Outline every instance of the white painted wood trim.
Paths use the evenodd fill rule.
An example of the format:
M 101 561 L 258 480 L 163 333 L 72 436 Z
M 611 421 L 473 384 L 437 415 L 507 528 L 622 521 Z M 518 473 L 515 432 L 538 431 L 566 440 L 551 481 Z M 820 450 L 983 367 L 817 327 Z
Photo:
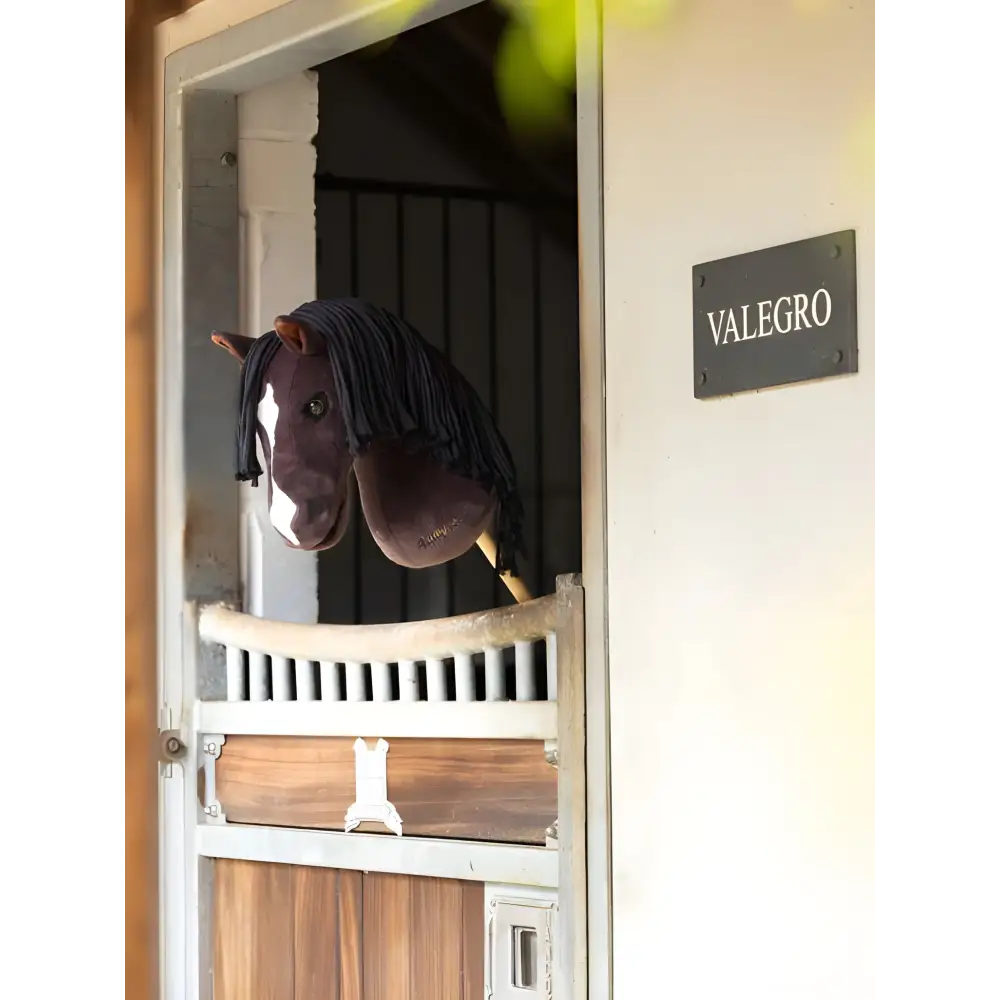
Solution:
M 555 888 L 558 884 L 558 852 L 547 848 L 453 840 L 239 825 L 233 824 L 215 825 L 201 824 L 196 831 L 197 854 L 205 857 L 391 873 Z
M 558 734 L 557 702 L 376 702 L 322 701 L 296 702 L 248 701 L 244 702 L 202 701 L 196 704 L 195 731 L 235 735 L 264 735 L 417 738 L 540 740 L 556 739 Z
M 608 651 L 607 504 L 607 445 L 604 240 L 603 113 L 603 0 L 575 0 L 576 21 L 577 143 L 581 461 L 582 513 L 582 580 L 585 591 L 586 845 L 587 905 L 587 997 L 591 1000 L 613 1000 L 612 838 L 609 661 Z

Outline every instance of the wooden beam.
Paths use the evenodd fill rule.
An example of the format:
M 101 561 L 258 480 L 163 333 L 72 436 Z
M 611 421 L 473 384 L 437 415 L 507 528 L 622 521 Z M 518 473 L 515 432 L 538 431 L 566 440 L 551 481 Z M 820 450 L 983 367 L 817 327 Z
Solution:
M 125 990 L 128 1000 L 151 1000 L 159 995 L 157 948 L 157 781 L 155 751 L 157 733 L 156 704 L 156 636 L 155 426 L 156 384 L 153 309 L 153 68 L 155 24 L 191 6 L 183 0 L 127 0 L 125 36 L 126 187 L 125 192 L 126 251 L 125 368 L 125 826 Z
M 541 845 L 546 843 L 546 829 L 557 816 L 558 772 L 546 762 L 542 741 L 399 739 L 388 736 L 390 747 L 387 763 L 387 795 L 403 820 L 403 835 Z M 345 815 L 357 796 L 354 738 L 228 736 L 216 765 L 216 794 L 228 822 L 313 829 L 344 830 Z M 386 833 L 385 826 L 364 823 L 360 832 Z M 374 746 L 375 737 L 367 738 L 368 746 Z

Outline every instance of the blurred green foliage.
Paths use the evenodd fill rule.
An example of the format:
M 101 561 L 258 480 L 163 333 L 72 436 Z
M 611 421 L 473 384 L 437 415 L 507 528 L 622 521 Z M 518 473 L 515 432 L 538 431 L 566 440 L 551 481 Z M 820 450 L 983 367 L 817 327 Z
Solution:
M 575 46 L 576 0 L 490 0 L 509 16 L 498 47 L 494 69 L 498 101 L 513 132 L 539 139 L 551 131 L 562 131 L 572 118 L 572 97 L 576 84 Z M 603 20 L 639 28 L 652 26 L 671 12 L 678 0 L 603 0 Z M 381 16 L 390 22 L 388 27 L 393 33 L 401 31 L 430 0 L 401 0 L 384 9 Z

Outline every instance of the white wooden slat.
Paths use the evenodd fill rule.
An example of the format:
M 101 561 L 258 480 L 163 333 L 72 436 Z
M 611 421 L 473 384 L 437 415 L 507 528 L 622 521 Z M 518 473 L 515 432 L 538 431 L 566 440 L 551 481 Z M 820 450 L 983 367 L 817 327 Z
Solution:
M 529 641 L 515 642 L 515 700 L 520 701 L 533 701 L 537 698 L 533 659 L 533 644 Z
M 295 659 L 296 701 L 313 701 L 317 699 L 316 680 L 313 662 L 309 660 Z
M 342 701 L 342 695 L 337 667 L 334 662 L 323 661 L 319 663 L 320 671 L 320 696 L 322 701 Z
M 245 686 L 245 677 L 243 665 L 243 651 L 236 647 L 226 646 L 226 655 L 227 701 L 244 701 L 247 697 Z
M 398 662 L 399 690 L 399 697 L 401 702 L 416 702 L 419 698 L 419 686 L 417 666 L 416 662 L 411 660 L 403 660 Z
M 372 679 L 372 700 L 378 702 L 386 702 L 391 700 L 391 680 L 389 664 L 381 662 L 373 662 L 370 664 Z
M 346 684 L 346 700 L 352 702 L 366 701 L 364 669 L 363 663 L 349 662 L 345 664 Z
M 271 664 L 272 701 L 292 701 L 292 685 L 293 667 L 292 660 L 287 657 L 272 655 Z
M 425 661 L 427 682 L 427 700 L 431 702 L 438 702 L 445 701 L 447 697 L 446 677 L 444 661 L 440 659 L 429 659 Z
M 267 701 L 269 684 L 267 656 L 263 653 L 249 652 L 249 701 Z
M 503 658 L 503 649 L 486 649 L 485 654 L 486 701 L 500 701 L 505 700 L 505 680 Z
M 475 674 L 472 656 L 468 654 L 457 654 L 454 658 L 455 681 L 456 691 L 456 701 L 465 702 L 475 701 Z

